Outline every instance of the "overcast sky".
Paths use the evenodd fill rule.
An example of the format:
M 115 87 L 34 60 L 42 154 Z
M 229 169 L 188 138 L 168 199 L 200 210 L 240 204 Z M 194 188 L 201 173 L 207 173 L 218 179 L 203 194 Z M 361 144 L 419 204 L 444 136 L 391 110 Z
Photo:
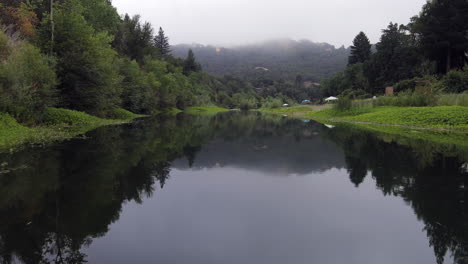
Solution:
M 418 14 L 426 0 L 113 0 L 113 4 L 118 8 L 119 13 L 140 14 L 143 20 L 149 21 L 156 28 L 162 27 L 170 38 L 171 44 L 188 43 L 212 44 L 217 45 L 234 45 L 252 43 L 277 38 L 309 39 L 315 42 L 327 42 L 336 46 L 349 46 L 357 33 L 362 30 L 367 34 L 373 44 L 377 42 L 383 29 L 391 22 L 407 24 L 412 16 Z

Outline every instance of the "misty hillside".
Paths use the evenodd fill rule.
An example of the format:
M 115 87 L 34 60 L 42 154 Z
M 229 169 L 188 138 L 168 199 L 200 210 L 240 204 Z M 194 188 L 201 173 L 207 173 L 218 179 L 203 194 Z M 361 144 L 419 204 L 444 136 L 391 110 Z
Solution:
M 316 43 L 306 40 L 297 41 L 288 39 L 282 39 L 280 40 L 274 40 L 258 44 L 241 46 L 230 48 L 216 47 L 210 45 L 206 46 L 198 44 L 187 45 L 187 44 L 176 45 L 172 47 L 172 52 L 174 56 L 181 57 L 186 57 L 189 47 L 193 50 L 197 60 L 201 63 L 204 70 L 216 76 L 230 75 L 249 80 L 263 78 L 277 80 L 282 79 L 287 80 L 291 80 L 295 79 L 297 75 L 302 75 L 304 79 L 316 81 L 329 76 L 345 68 L 349 54 L 349 50 L 342 47 L 337 49 L 332 45 L 325 43 Z

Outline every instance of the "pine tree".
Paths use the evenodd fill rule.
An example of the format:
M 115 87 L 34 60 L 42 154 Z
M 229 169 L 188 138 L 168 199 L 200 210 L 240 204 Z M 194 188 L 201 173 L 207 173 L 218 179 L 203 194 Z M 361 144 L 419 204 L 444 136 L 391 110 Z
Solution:
M 362 63 L 370 59 L 371 55 L 371 45 L 369 40 L 365 34 L 364 32 L 360 32 L 355 38 L 353 41 L 353 46 L 351 46 L 351 55 L 349 56 L 348 63 L 349 65 L 358 63 Z
M 196 72 L 201 70 L 201 66 L 197 63 L 193 52 L 192 49 L 189 49 L 187 58 L 185 59 L 184 64 L 183 72 L 185 75 L 189 75 L 192 72 Z
M 171 51 L 169 42 L 169 38 L 166 36 L 165 35 L 164 31 L 160 26 L 158 34 L 155 38 L 154 40 L 155 44 L 155 46 L 158 50 L 161 56 L 168 56 Z
M 417 34 L 422 50 L 428 58 L 437 62 L 438 73 L 445 73 L 452 69 L 456 68 L 461 69 L 468 61 L 468 1 L 464 0 L 439 0 L 437 1 L 429 2 L 424 6 L 420 16 L 412 18 L 412 31 Z

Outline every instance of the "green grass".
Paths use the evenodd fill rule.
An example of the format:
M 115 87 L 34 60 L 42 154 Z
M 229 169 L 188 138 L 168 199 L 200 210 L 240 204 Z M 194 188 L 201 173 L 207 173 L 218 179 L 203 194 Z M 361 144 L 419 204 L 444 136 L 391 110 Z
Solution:
M 114 119 L 125 120 L 129 120 L 141 117 L 143 117 L 146 115 L 142 115 L 136 114 L 122 108 L 117 108 L 113 110 L 112 110 L 110 114 L 109 115 L 110 118 Z
M 25 145 L 43 145 L 52 142 L 64 140 L 78 136 L 98 127 L 106 125 L 121 124 L 127 122 L 132 119 L 140 116 L 129 112 L 124 115 L 120 115 L 121 119 L 103 119 L 81 112 L 72 110 L 56 108 L 48 108 L 43 120 L 44 124 L 37 127 L 28 127 L 18 123 L 13 117 L 5 113 L 0 113 L 0 152 L 10 151 L 11 152 Z M 118 112 L 124 113 L 122 110 Z
M 176 115 L 182 112 L 183 112 L 183 111 L 177 108 L 169 108 L 162 111 L 163 114 L 172 115 Z
M 106 122 L 106 120 L 78 111 L 59 108 L 48 108 L 43 121 L 48 124 L 65 124 L 69 125 L 86 124 L 91 124 L 95 123 Z
M 184 110 L 184 112 L 189 114 L 196 115 L 210 115 L 229 111 L 229 109 L 219 107 L 215 106 L 199 106 L 197 107 L 189 107 Z
M 309 114 L 314 111 L 322 110 L 323 109 L 327 109 L 331 107 L 331 105 L 298 105 L 289 107 L 267 108 L 262 108 L 258 109 L 258 111 L 266 113 L 279 114 L 301 116 Z
M 334 109 L 325 110 L 309 114 L 308 116 L 313 119 L 325 119 L 337 121 L 358 122 L 365 122 L 375 124 L 397 125 L 404 126 L 409 126 L 427 128 L 439 128 L 468 130 L 468 108 L 459 106 L 440 106 L 438 107 L 365 107 L 355 110 L 350 110 L 341 112 Z

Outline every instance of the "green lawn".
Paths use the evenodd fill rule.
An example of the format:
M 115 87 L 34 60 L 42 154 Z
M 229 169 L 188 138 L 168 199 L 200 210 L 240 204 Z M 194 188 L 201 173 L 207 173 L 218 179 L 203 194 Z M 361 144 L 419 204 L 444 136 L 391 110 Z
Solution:
M 429 128 L 441 128 L 463 130 L 468 130 L 468 107 L 456 106 L 440 106 L 436 107 L 366 107 L 359 109 L 340 112 L 334 109 L 324 110 L 307 114 L 309 118 L 325 119 L 337 121 L 358 122 L 365 122 L 374 124 L 395 125 Z
M 184 110 L 184 112 L 189 114 L 196 115 L 207 115 L 216 114 L 222 112 L 226 112 L 230 110 L 228 109 L 215 106 L 199 106 L 197 107 L 189 107 Z
M 5 113 L 0 113 L 0 152 L 10 151 L 11 152 L 18 148 L 19 146 L 45 144 L 49 142 L 58 141 L 68 139 L 84 133 L 100 126 L 126 123 L 135 118 L 140 116 L 127 111 L 116 110 L 120 115 L 120 119 L 103 119 L 81 112 L 72 110 L 56 108 L 49 108 L 46 113 L 42 125 L 35 127 L 28 127 L 18 123 L 13 117 Z

